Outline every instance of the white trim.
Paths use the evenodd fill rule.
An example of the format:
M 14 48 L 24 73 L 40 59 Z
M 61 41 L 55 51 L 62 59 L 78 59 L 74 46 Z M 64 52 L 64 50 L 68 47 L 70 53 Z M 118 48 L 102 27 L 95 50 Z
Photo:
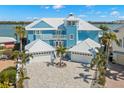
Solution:
M 27 31 L 32 30 L 58 30 L 58 28 L 26 28 L 26 30 L 29 30 Z

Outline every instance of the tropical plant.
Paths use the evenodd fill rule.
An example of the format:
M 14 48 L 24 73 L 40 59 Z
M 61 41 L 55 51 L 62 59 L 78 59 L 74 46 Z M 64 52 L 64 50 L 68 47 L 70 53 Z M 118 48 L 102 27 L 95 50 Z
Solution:
M 10 67 L 5 69 L 1 72 L 0 73 L 0 87 L 4 88 L 5 86 L 5 88 L 10 87 L 14 85 L 15 85 L 16 77 L 16 68 L 14 67 Z
M 97 48 L 98 52 L 97 51 L 96 56 L 92 59 L 91 64 L 91 68 L 95 67 L 96 70 L 95 75 L 96 83 L 97 83 L 103 86 L 105 85 L 105 81 L 106 69 L 106 56 L 102 47 L 98 49 Z
M 98 83 L 103 86 L 105 85 L 106 80 L 105 76 L 106 78 L 106 69 L 108 65 L 108 59 L 110 52 L 110 50 L 109 50 L 113 42 L 116 42 L 117 45 L 119 45 L 119 42 L 117 38 L 115 33 L 113 32 L 109 32 L 108 30 L 110 29 L 106 26 L 102 26 L 104 25 L 100 26 L 100 27 L 103 31 L 102 37 L 99 39 L 101 40 L 100 43 L 102 47 L 99 49 L 98 48 L 98 53 L 96 53 L 96 55 L 93 59 L 91 63 L 91 67 L 92 69 L 95 65 L 96 69 L 96 75 L 95 75 L 97 82 Z
M 112 50 L 110 50 L 110 46 L 112 49 L 112 43 L 114 42 L 118 45 L 120 45 L 119 40 L 117 38 L 116 34 L 113 32 L 103 32 L 103 36 L 101 38 L 101 43 L 104 47 L 105 54 L 107 55 L 106 61 L 107 59 L 107 65 L 108 63 L 108 58 L 111 51 L 112 53 Z
M 26 51 L 21 51 L 23 52 L 18 51 L 14 51 L 13 56 L 13 57 L 16 61 L 17 65 L 17 70 L 18 78 L 20 79 L 17 79 L 16 86 L 17 87 L 22 88 L 23 86 L 24 88 L 23 83 L 25 79 L 29 79 L 30 78 L 26 76 L 26 72 L 24 71 L 26 71 L 25 66 L 28 61 L 29 61 L 32 56 L 33 55 L 27 54 L 26 55 Z
M 108 28 L 107 26 L 102 24 L 103 25 L 101 25 L 98 27 L 104 31 L 108 31 L 109 30 L 109 26 Z
M 59 46 L 58 46 L 56 50 L 57 52 L 57 56 L 60 57 L 60 61 L 59 64 L 61 68 L 62 65 L 62 59 L 64 55 L 66 52 L 66 48 L 61 45 Z
M 22 47 L 23 47 L 22 43 L 22 39 L 23 39 L 26 33 L 25 32 L 25 28 L 21 26 L 17 26 L 15 27 L 16 31 L 16 34 L 19 36 L 20 40 L 20 51 L 22 51 Z
M 10 86 L 8 84 L 4 83 L 0 83 L 0 88 L 10 88 Z

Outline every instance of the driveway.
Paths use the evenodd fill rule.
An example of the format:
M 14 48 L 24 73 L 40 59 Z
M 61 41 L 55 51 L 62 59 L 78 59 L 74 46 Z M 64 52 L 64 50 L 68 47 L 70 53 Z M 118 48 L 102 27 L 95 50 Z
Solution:
M 109 65 L 109 69 L 107 71 L 106 83 L 106 87 L 109 88 L 124 88 L 124 66 L 123 65 L 115 64 L 110 63 Z
M 5 60 L 0 60 L 0 72 L 5 69 L 11 66 L 15 66 L 15 64 L 13 60 L 7 60 L 3 61 Z
M 93 77 L 93 71 L 89 70 L 88 72 L 88 68 L 87 65 L 78 63 L 70 62 L 65 61 L 67 65 L 67 67 L 62 68 L 58 68 L 54 66 L 47 66 L 47 63 L 45 62 L 37 62 L 33 63 L 33 62 L 28 64 L 27 67 L 27 76 L 28 76 L 31 78 L 25 82 L 25 87 L 34 88 L 89 88 L 91 84 Z

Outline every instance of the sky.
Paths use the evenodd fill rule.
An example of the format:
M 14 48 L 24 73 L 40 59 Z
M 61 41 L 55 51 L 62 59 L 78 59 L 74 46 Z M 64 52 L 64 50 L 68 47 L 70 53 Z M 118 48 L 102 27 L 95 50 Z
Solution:
M 60 17 L 63 18 L 67 17 L 69 13 L 72 13 L 84 20 L 89 21 L 111 21 L 120 20 L 124 20 L 124 6 L 118 5 L 1 5 L 0 8 L 0 21 L 30 21 L 41 18 L 45 17 L 45 18 L 49 17 L 52 18 L 56 18 Z

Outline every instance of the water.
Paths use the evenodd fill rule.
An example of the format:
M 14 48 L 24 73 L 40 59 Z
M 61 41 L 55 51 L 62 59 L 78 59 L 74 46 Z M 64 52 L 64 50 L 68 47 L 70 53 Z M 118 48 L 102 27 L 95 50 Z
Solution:
M 3 36 L 16 38 L 15 35 L 15 31 L 16 33 L 15 28 L 17 25 L 18 27 L 18 24 L 0 24 L 0 36 Z
M 114 30 L 119 27 L 124 26 L 124 24 L 120 24 L 114 23 L 116 24 L 103 24 L 109 27 L 109 29 Z M 97 27 L 98 27 L 102 24 L 94 24 L 96 23 L 92 24 L 95 25 Z

